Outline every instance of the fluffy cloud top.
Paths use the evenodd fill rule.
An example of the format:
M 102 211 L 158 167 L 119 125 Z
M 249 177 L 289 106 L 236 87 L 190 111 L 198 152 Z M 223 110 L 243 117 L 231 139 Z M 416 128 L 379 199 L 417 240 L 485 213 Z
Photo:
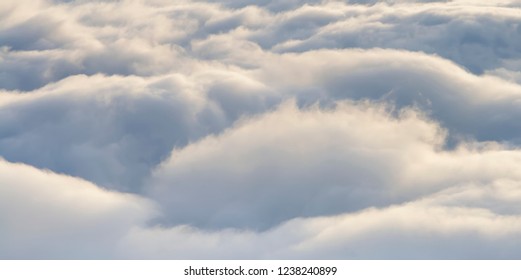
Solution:
M 233 258 L 407 258 L 521 258 L 521 207 L 521 124 L 521 17 L 519 1 L 270 1 L 172 1 L 155 0 L 93 1 L 9 0 L 0 2 L 0 218 L 0 258 Z
M 88 182 L 64 175 L 59 175 L 33 168 L 25 165 L 8 163 L 2 160 L 0 164 L 0 219 L 2 226 L 0 237 L 1 250 L 0 258 L 62 258 L 66 256 L 72 258 L 98 258 L 102 256 L 112 256 L 111 246 L 114 241 L 125 235 L 128 230 L 145 222 L 154 212 L 153 205 L 142 198 L 131 195 L 112 192 L 102 189 Z

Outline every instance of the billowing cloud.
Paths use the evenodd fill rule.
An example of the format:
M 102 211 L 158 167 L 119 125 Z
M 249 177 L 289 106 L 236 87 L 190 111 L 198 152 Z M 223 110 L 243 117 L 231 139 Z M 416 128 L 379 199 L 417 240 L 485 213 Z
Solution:
M 220 1 L 107 1 L 9 0 L 0 2 L 0 229 L 0 258 L 466 258 L 519 258 L 521 155 L 521 59 L 521 21 L 519 0 L 475 1 L 390 1 Z
M 239 74 L 211 71 L 191 77 L 175 74 L 151 78 L 114 76 L 74 76 L 25 94 L 4 93 L 0 102 L 0 149 L 7 160 L 24 162 L 39 167 L 81 177 L 114 189 L 136 192 L 151 168 L 166 158 L 174 147 L 182 146 L 208 134 L 220 131 L 244 114 L 260 112 L 278 100 L 265 86 Z
M 155 210 L 152 203 L 133 195 L 117 193 L 104 190 L 88 182 L 67 176 L 54 174 L 21 164 L 14 164 L 1 160 L 0 165 L 0 218 L 2 229 L 0 236 L 1 251 L 0 258 L 29 258 L 33 259 L 44 258 L 87 258 L 114 257 L 112 243 L 126 234 L 129 229 L 143 223 L 152 216 Z
M 518 123 L 513 117 L 518 114 L 521 88 L 518 84 L 491 76 L 477 76 L 467 72 L 457 65 L 440 57 L 402 51 L 374 49 L 368 50 L 357 49 L 346 51 L 315 51 L 302 54 L 287 54 L 279 56 L 272 60 L 267 58 L 262 70 L 257 73 L 261 80 L 272 85 L 276 85 L 297 95 L 303 103 L 326 102 L 333 100 L 351 99 L 360 100 L 379 100 L 394 104 L 400 108 L 409 106 L 418 107 L 448 128 L 453 138 L 469 137 L 484 141 L 519 142 Z M 286 67 L 277 67 L 276 60 Z
M 476 185 L 448 189 L 447 193 L 443 193 L 414 202 L 379 209 L 371 208 L 359 212 L 327 217 L 294 219 L 270 230 L 261 232 L 232 230 L 228 229 L 210 232 L 188 227 L 139 229 L 128 235 L 124 241 L 125 246 L 120 252 L 129 257 L 192 258 L 222 258 L 226 259 L 245 258 L 289 259 L 301 258 L 354 259 L 504 259 L 519 259 L 519 245 L 518 237 L 521 227 L 519 216 L 508 214 L 499 214 L 485 208 L 457 206 L 451 203 L 466 200 L 484 202 L 490 195 L 500 203 L 505 203 L 511 206 L 518 205 L 519 199 L 504 195 L 506 190 L 509 194 L 520 186 L 515 182 L 498 182 L 491 185 Z
M 317 108 L 301 111 L 292 106 L 286 106 L 274 112 L 241 124 L 217 137 L 210 137 L 172 153 L 172 157 L 161 165 L 153 177 L 151 197 L 162 204 L 171 223 L 192 224 L 201 227 L 218 228 L 229 227 L 267 229 L 292 218 L 337 214 L 356 211 L 371 207 L 384 207 L 409 201 L 455 186 L 471 182 L 489 184 L 499 179 L 519 180 L 521 176 L 518 167 L 521 160 L 521 153 L 493 144 L 463 143 L 454 150 L 444 150 L 445 133 L 438 125 L 426 120 L 415 111 L 405 110 L 398 112 L 399 117 L 392 117 L 382 106 L 365 103 L 339 103 L 334 110 L 321 110 Z M 201 207 L 192 207 L 195 201 Z

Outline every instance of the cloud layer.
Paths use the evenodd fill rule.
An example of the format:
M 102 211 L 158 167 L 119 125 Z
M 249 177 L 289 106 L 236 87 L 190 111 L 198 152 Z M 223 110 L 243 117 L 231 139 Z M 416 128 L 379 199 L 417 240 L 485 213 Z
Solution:
M 254 6 L 247 1 L 22 1 L 3 1 L 0 5 L 0 248 L 0 258 L 204 258 L 277 258 L 400 259 L 520 258 L 521 210 L 521 124 L 521 21 L 519 1 L 258 1 Z

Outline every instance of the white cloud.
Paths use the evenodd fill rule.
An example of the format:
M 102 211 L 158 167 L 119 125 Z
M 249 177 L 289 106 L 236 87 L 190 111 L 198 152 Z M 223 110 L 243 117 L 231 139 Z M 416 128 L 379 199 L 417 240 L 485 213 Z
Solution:
M 181 145 L 206 133 L 214 131 L 223 125 L 220 112 L 212 107 L 205 98 L 192 89 L 193 85 L 182 76 L 174 75 L 148 80 L 136 77 L 75 76 L 28 94 L 9 96 L 0 113 L 0 125 L 3 137 L 0 141 L 4 157 L 13 161 L 20 161 L 85 178 L 118 189 L 134 190 L 148 169 L 161 161 L 175 145 Z
M 400 111 L 397 118 L 391 116 L 382 106 L 368 103 L 338 103 L 336 109 L 325 111 L 316 108 L 302 111 L 292 106 L 286 106 L 272 113 L 242 123 L 216 137 L 209 137 L 179 150 L 174 150 L 170 159 L 164 162 L 155 173 L 151 183 L 151 196 L 162 205 L 167 213 L 166 220 L 172 224 L 192 224 L 196 226 L 214 228 L 233 227 L 265 230 L 287 220 L 299 217 L 337 214 L 355 211 L 374 206 L 382 207 L 405 202 L 452 186 L 470 182 L 490 183 L 498 179 L 520 180 L 521 174 L 518 167 L 521 161 L 521 152 L 494 145 L 475 147 L 471 144 L 463 144 L 454 151 L 443 150 L 445 132 L 440 127 L 411 110 Z M 194 203 L 201 206 L 193 207 Z
M 0 235 L 0 242 L 2 249 L 0 253 L 0 258 L 89 258 L 114 257 L 112 243 L 126 234 L 128 230 L 145 222 L 153 215 L 155 211 L 152 203 L 144 199 L 128 194 L 113 193 L 99 188 L 91 183 L 67 176 L 54 174 L 21 164 L 14 164 L 1 160 L 0 165 L 0 221 L 2 228 Z
M 517 115 L 519 111 L 519 102 L 521 87 L 517 84 L 489 76 L 477 76 L 465 71 L 450 61 L 426 54 L 403 51 L 375 49 L 365 50 L 355 49 L 353 50 L 324 50 L 295 54 L 287 54 L 263 57 L 262 69 L 254 74 L 261 81 L 294 94 L 304 103 L 313 103 L 319 100 L 325 102 L 333 100 L 352 99 L 359 100 L 363 99 L 378 100 L 392 103 L 399 107 L 412 106 L 420 108 L 449 129 L 452 138 L 470 137 L 484 141 L 519 142 Z
M 226 229 L 211 231 L 184 226 L 167 227 L 147 226 L 147 222 L 155 216 L 156 211 L 151 202 L 133 195 L 110 192 L 85 181 L 36 169 L 28 166 L 0 161 L 0 220 L 4 229 L 0 232 L 1 258 L 191 258 L 423 258 L 518 258 L 520 245 L 516 237 L 521 230 L 520 216 L 512 212 L 519 213 L 519 185 L 517 181 L 500 180 L 487 184 L 470 184 L 452 187 L 413 202 L 378 209 L 372 208 L 357 212 L 326 217 L 304 218 L 295 218 L 269 230 L 260 232 L 248 230 Z M 492 201 L 506 209 L 494 209 L 490 207 Z
M 0 258 L 519 258 L 520 200 L 521 87 L 520 82 L 521 21 L 519 1 L 500 0 L 490 1 L 313 1 L 192 1 L 140 0 L 108 1 L 8 0 L 0 2 L 0 158 L 0 226 Z
M 359 259 L 480 259 L 519 259 L 519 249 L 521 245 L 516 237 L 521 232 L 521 218 L 517 215 L 496 213 L 486 208 L 488 196 L 503 197 L 496 202 L 513 206 L 519 204 L 519 199 L 501 195 L 506 190 L 519 189 L 519 182 L 501 181 L 489 185 L 470 185 L 464 188 L 455 187 L 415 202 L 379 209 L 371 208 L 359 212 L 335 216 L 311 218 L 298 218 L 266 231 L 260 232 L 228 229 L 210 232 L 188 227 L 138 229 L 128 235 L 123 242 L 121 254 L 132 257 L 203 259 L 212 258 L 241 258 L 292 259 L 296 258 Z M 449 205 L 456 200 L 479 201 L 486 202 L 476 207 L 466 207 L 458 205 Z
M 170 159 L 163 164 L 154 176 L 152 196 L 162 203 L 168 213 L 167 217 L 174 223 L 191 223 L 198 226 L 218 228 L 232 226 L 266 229 L 288 219 L 303 216 L 332 214 L 362 209 L 371 205 L 385 205 L 391 199 L 387 189 L 390 180 L 399 175 L 398 163 L 405 160 L 414 151 L 433 148 L 442 144 L 443 139 L 436 125 L 423 122 L 412 116 L 400 121 L 389 120 L 381 108 L 341 104 L 339 109 L 331 112 L 315 110 L 303 113 L 294 107 L 287 107 L 229 130 L 219 137 L 210 137 L 179 150 L 174 150 Z M 192 207 L 195 200 L 202 207 Z

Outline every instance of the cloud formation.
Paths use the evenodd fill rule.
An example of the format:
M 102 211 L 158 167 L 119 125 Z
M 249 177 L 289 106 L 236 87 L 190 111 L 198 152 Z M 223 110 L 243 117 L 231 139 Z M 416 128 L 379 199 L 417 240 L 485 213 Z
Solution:
M 124 236 L 129 229 L 143 223 L 150 217 L 154 210 L 151 203 L 142 198 L 127 194 L 116 193 L 101 189 L 91 183 L 68 176 L 55 174 L 24 165 L 11 163 L 1 160 L 0 165 L 0 220 L 2 224 L 2 231 L 0 235 L 0 244 L 2 245 L 1 258 L 28 258 L 32 259 L 45 258 L 89 258 L 114 257 L 114 253 L 111 248 L 114 241 Z
M 254 5 L 247 1 L 50 1 L 7 0 L 0 3 L 0 236 L 0 258 L 138 258 L 260 258 L 445 259 L 520 258 L 521 245 L 517 240 L 521 230 L 521 124 L 521 44 L 520 1 L 499 0 L 491 1 L 257 1 Z
M 218 137 L 210 137 L 172 153 L 172 157 L 163 163 L 153 176 L 152 197 L 163 205 L 168 217 L 173 223 L 192 224 L 203 227 L 243 227 L 259 229 L 266 229 L 292 218 L 329 215 L 356 211 L 371 207 L 384 207 L 416 199 L 452 186 L 471 182 L 488 184 L 500 178 L 504 179 L 519 180 L 521 174 L 518 170 L 521 154 L 513 149 L 504 155 L 505 147 L 490 145 L 476 148 L 472 143 L 463 143 L 453 151 L 442 150 L 446 134 L 438 125 L 424 119 L 416 111 L 402 110 L 397 118 L 391 117 L 382 106 L 364 103 L 341 103 L 333 110 L 313 109 L 302 111 L 292 106 L 288 106 L 228 130 Z M 195 200 L 202 207 L 192 207 Z

